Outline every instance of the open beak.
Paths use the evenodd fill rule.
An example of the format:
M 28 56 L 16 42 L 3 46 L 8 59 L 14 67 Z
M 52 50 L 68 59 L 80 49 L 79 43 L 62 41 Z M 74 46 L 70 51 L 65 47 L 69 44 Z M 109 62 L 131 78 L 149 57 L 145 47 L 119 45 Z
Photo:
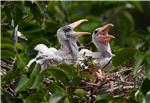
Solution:
M 109 23 L 110 24 L 107 24 L 102 27 L 100 27 L 102 28 L 98 30 L 101 30 L 98 32 L 102 32 L 102 30 L 104 34 L 103 35 L 99 35 L 99 40 L 103 42 L 107 42 L 114 38 L 116 38 L 112 35 L 108 34 L 109 30 L 113 27 L 113 24 Z
M 72 28 L 73 29 L 74 29 L 82 23 L 88 21 L 87 19 L 82 19 L 80 20 L 79 20 L 68 25 Z M 88 32 L 76 32 L 77 38 L 79 38 L 81 36 L 86 35 L 90 35 L 92 33 Z

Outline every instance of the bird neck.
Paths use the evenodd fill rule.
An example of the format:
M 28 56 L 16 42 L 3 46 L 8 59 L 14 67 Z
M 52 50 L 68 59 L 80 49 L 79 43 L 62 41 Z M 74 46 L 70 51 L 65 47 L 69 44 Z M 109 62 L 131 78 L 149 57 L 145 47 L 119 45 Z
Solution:
M 65 55 L 70 55 L 73 59 L 77 59 L 78 51 L 78 47 L 76 43 L 76 42 L 71 41 L 67 40 L 64 45 L 63 43 L 61 46 L 61 52 L 62 50 L 64 54 L 65 52 Z
M 107 42 L 103 43 L 105 42 L 99 42 L 96 46 L 100 52 L 100 55 L 103 57 L 112 57 L 112 53 L 109 42 Z

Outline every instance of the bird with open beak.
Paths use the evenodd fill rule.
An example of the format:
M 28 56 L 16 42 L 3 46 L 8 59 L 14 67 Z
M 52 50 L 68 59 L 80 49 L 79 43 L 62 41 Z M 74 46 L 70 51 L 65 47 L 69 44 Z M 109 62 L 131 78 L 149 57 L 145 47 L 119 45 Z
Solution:
M 98 50 L 98 52 L 93 52 L 87 49 L 82 49 L 79 53 L 80 56 L 84 56 L 83 55 L 86 57 L 92 57 L 93 61 L 94 65 L 95 63 L 96 69 L 93 70 L 94 74 L 100 79 L 102 79 L 102 76 L 101 69 L 110 67 L 111 65 L 111 60 L 114 55 L 113 53 L 112 55 L 112 53 L 109 42 L 112 38 L 116 38 L 108 33 L 109 31 L 113 26 L 113 24 L 107 24 L 99 28 L 95 29 L 92 35 L 92 41 L 95 45 Z
M 64 63 L 70 64 L 74 64 L 77 60 L 78 56 L 78 51 L 79 53 L 78 49 L 77 40 L 80 36 L 92 34 L 89 32 L 77 32 L 73 30 L 82 23 L 89 20 L 85 19 L 82 19 L 80 20 L 79 20 L 68 25 L 60 28 L 57 32 L 57 37 L 61 45 L 61 46 L 60 50 L 59 50 L 64 60 Z
M 78 54 L 78 47 L 76 43 L 77 39 L 81 36 L 84 35 L 88 35 L 92 33 L 86 32 L 75 32 L 74 29 L 83 22 L 87 21 L 86 19 L 82 19 L 80 20 L 79 20 L 66 26 L 62 27 L 59 29 L 58 29 L 57 33 L 57 37 L 60 44 L 61 44 L 61 48 L 58 50 L 55 48 L 49 48 L 45 45 L 44 44 L 40 44 L 36 45 L 37 46 L 33 49 L 39 52 L 38 53 L 37 56 L 33 59 L 31 59 L 27 65 L 28 69 L 32 64 L 34 62 L 35 62 L 41 65 L 42 68 L 46 68 L 52 64 L 60 64 L 64 63 L 68 64 L 72 64 L 76 62 Z
M 99 52 L 100 53 L 94 53 L 92 57 L 95 58 L 96 58 L 94 62 L 95 62 L 97 68 L 100 68 L 96 70 L 95 73 L 95 74 L 99 74 L 97 76 L 100 78 L 102 78 L 101 71 L 101 69 L 107 68 L 111 66 L 111 62 L 112 58 L 114 55 L 115 54 L 112 54 L 111 48 L 109 42 L 112 38 L 116 38 L 112 35 L 111 35 L 108 33 L 109 31 L 113 26 L 113 24 L 109 24 L 111 23 L 107 24 L 99 28 L 95 29 L 95 31 L 94 31 L 92 36 L 92 40 Z

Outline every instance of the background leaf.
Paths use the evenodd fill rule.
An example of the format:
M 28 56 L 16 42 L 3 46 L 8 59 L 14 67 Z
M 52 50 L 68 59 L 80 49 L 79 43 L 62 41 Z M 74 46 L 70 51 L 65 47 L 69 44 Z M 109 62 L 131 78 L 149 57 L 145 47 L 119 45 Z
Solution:
M 130 48 L 126 48 L 128 49 L 122 49 L 113 57 L 112 62 L 114 66 L 118 66 L 125 62 L 126 61 L 133 57 L 136 52 L 136 49 Z

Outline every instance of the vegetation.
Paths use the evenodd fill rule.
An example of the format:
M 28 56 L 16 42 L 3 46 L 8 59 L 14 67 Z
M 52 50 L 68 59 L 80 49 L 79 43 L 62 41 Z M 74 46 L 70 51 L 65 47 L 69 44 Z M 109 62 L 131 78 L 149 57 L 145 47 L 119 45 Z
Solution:
M 149 1 L 142 2 L 136 1 L 106 1 L 108 2 L 100 1 L 27 1 L 1 1 L 1 72 L 1 97 L 2 103 L 73 103 L 92 103 L 90 102 L 99 103 L 150 103 L 150 24 L 149 20 L 150 16 L 149 10 L 150 5 Z M 93 75 L 86 71 L 79 71 L 79 68 L 71 65 L 64 64 L 50 67 L 42 71 L 38 64 L 33 64 L 30 69 L 25 68 L 27 64 L 37 53 L 32 49 L 38 44 L 42 43 L 50 47 L 60 48 L 56 35 L 56 32 L 60 27 L 80 19 L 89 19 L 87 23 L 83 24 L 76 29 L 78 31 L 87 31 L 91 32 L 95 29 L 107 23 L 112 23 L 115 25 L 110 33 L 116 37 L 115 40 L 111 41 L 111 46 L 113 53 L 117 56 L 114 56 L 112 61 L 113 67 L 113 72 L 110 73 L 106 71 L 106 76 L 108 79 L 99 85 L 93 84 L 96 80 Z M 114 77 L 113 80 L 117 88 L 121 85 L 125 87 L 121 81 L 120 83 L 118 77 L 123 77 L 128 76 L 126 80 L 134 83 L 134 87 L 131 89 L 117 91 L 116 93 L 106 92 L 109 88 L 106 81 L 110 82 L 111 76 Z M 91 36 L 84 37 L 81 37 L 78 43 L 96 52 L 96 47 L 92 44 L 89 46 L 85 44 L 91 42 Z M 18 30 L 28 38 L 28 41 L 20 38 L 13 37 L 14 32 L 17 25 L 18 25 Z M 112 76 L 114 74 L 116 75 L 116 71 L 120 76 Z M 123 70 L 127 70 L 124 75 Z

